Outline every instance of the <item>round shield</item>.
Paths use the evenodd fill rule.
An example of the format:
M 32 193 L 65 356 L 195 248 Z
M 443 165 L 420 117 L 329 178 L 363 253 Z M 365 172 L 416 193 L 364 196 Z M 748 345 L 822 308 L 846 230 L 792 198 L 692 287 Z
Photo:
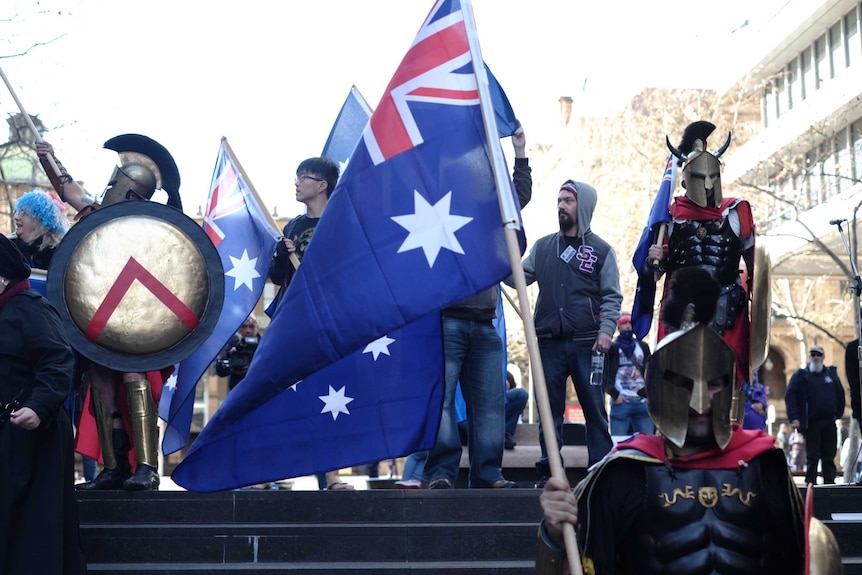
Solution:
M 48 274 L 47 295 L 60 312 L 72 347 L 90 360 L 115 370 L 140 372 L 160 369 L 175 364 L 192 354 L 212 333 L 221 312 L 224 296 L 223 266 L 217 250 L 201 227 L 177 209 L 153 202 L 126 201 L 99 209 L 73 225 L 55 252 Z
M 770 255 L 764 244 L 757 244 L 755 248 L 754 263 L 754 272 L 752 281 L 751 308 L 750 360 L 751 368 L 756 371 L 766 360 L 768 355 L 771 335 L 771 314 L 772 294 L 771 290 L 772 270 L 772 264 Z

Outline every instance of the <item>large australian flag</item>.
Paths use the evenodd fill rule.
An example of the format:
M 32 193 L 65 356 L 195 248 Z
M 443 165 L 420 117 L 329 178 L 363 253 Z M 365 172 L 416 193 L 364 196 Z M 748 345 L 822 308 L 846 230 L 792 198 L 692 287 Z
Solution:
M 204 485 L 204 478 L 220 468 L 217 457 L 244 465 L 261 463 L 243 456 L 242 429 L 256 424 L 250 414 L 290 390 L 292 386 L 339 360 L 410 324 L 499 282 L 511 272 L 504 236 L 504 219 L 500 206 L 492 163 L 503 156 L 498 138 L 485 135 L 497 133 L 496 125 L 484 126 L 491 103 L 481 61 L 471 15 L 464 12 L 460 1 L 437 1 L 379 102 L 315 231 L 315 235 L 257 351 L 243 383 L 234 389 L 203 431 L 173 475 L 176 482 L 189 489 L 210 490 L 252 482 L 252 476 L 224 481 L 220 486 Z M 417 375 L 407 368 L 402 383 Z M 512 205 L 511 185 L 503 191 Z M 264 452 L 255 452 L 257 459 L 267 457 Z

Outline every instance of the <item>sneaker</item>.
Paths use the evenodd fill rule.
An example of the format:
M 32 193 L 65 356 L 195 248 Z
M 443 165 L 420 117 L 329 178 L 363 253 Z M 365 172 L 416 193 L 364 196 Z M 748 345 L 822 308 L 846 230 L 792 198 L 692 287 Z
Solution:
M 433 480 L 429 484 L 428 489 L 434 490 L 435 489 L 454 489 L 451 481 L 445 478 L 438 478 Z
M 505 433 L 504 447 L 506 450 L 510 450 L 514 449 L 517 444 L 514 439 L 512 435 L 508 433 Z
M 543 476 L 535 485 L 534 487 L 538 489 L 543 489 L 548 481 L 549 480 L 549 476 Z
M 413 479 L 409 479 L 405 480 L 399 480 L 394 483 L 396 489 L 419 489 L 422 485 L 421 480 Z
M 491 485 L 491 488 L 498 489 L 517 488 L 518 486 L 516 482 L 508 480 L 502 479 L 495 482 Z

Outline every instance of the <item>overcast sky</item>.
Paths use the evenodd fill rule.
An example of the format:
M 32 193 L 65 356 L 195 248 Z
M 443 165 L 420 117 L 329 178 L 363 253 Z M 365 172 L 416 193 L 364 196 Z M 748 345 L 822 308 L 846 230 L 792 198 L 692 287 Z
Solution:
M 205 203 L 221 136 L 226 137 L 268 208 L 288 217 L 302 211 L 294 199 L 293 173 L 300 160 L 319 154 L 351 85 L 356 85 L 373 109 L 434 1 L 426 0 L 207 1 L 140 0 L 5 0 L 0 7 L 0 64 L 28 112 L 41 118 L 51 130 L 46 136 L 67 168 L 94 195 L 100 195 L 116 161 L 116 154 L 101 148 L 105 140 L 125 132 L 142 133 L 159 141 L 172 153 L 181 171 L 184 210 L 192 216 Z M 610 104 L 618 106 L 644 86 L 715 87 L 743 71 L 725 68 L 720 76 L 710 73 L 714 65 L 740 64 L 734 54 L 746 52 L 754 30 L 787 0 L 706 2 L 538 0 L 473 0 L 482 54 L 502 85 L 528 134 L 528 145 L 551 141 L 558 125 L 560 96 L 573 96 L 575 115 L 589 115 Z M 6 117 L 18 109 L 4 87 L 0 85 L 0 112 Z M 704 59 L 689 59 L 700 50 Z

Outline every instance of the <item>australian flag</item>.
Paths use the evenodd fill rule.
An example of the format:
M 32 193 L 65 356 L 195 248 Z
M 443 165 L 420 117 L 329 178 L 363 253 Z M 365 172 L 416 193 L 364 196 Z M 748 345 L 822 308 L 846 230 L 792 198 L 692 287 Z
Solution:
M 435 4 L 376 108 L 330 200 L 302 262 L 260 344 L 244 381 L 232 391 L 173 474 L 175 482 L 191 490 L 220 489 L 297 474 L 286 467 L 278 474 L 209 480 L 214 470 L 266 467 L 272 452 L 247 444 L 244 431 L 257 426 L 256 410 L 267 408 L 264 404 L 301 391 L 306 377 L 384 338 L 395 339 L 395 331 L 427 316 L 439 322 L 439 310 L 499 282 L 511 273 L 492 163 L 503 156 L 498 138 L 487 139 L 481 107 L 492 106 L 484 81 L 484 69 L 473 64 L 481 61 L 473 28 L 467 25 L 460 1 L 440 1 Z M 404 386 L 421 372 L 407 364 L 398 381 Z M 353 445 L 355 464 L 369 461 L 368 453 Z M 267 430 L 271 443 L 284 440 L 278 428 Z M 330 462 L 317 462 L 317 470 L 334 469 Z M 414 445 L 393 457 L 421 448 L 419 441 Z M 380 383 L 372 380 L 359 383 L 370 388 Z M 336 441 L 348 443 L 351 438 L 340 436 Z M 289 389 L 300 381 L 298 391 Z M 346 386 L 353 375 L 342 380 Z
M 671 154 L 668 160 L 664 174 L 656 197 L 650 211 L 647 224 L 643 231 L 633 256 L 632 262 L 639 277 L 632 312 L 632 329 L 639 339 L 643 339 L 649 332 L 652 322 L 653 311 L 655 300 L 656 284 L 652 272 L 647 270 L 647 257 L 649 247 L 657 241 L 658 231 L 662 224 L 670 223 L 669 205 L 676 185 L 677 175 L 677 159 Z
M 262 293 L 275 245 L 279 235 L 253 190 L 245 180 L 236 160 L 232 155 L 226 140 L 222 139 L 213 175 L 203 228 L 219 252 L 225 272 L 225 297 L 222 313 L 211 335 L 192 356 L 180 363 L 175 379 L 170 379 L 163 390 L 159 414 L 167 423 L 162 445 L 164 454 L 170 454 L 185 447 L 188 439 L 193 411 L 196 384 L 230 338 L 253 310 Z

